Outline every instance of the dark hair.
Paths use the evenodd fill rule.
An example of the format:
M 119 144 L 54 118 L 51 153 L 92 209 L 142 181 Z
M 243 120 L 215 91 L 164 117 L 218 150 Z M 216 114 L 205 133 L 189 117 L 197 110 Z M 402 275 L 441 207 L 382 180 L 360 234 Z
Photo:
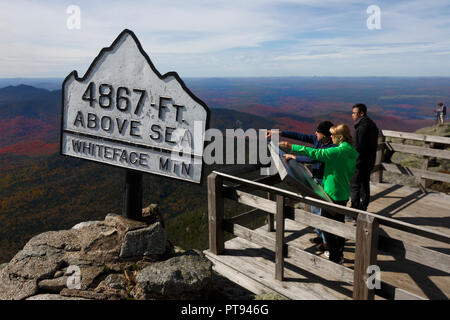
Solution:
M 322 121 L 324 122 L 320 122 L 316 130 L 318 132 L 323 134 L 329 138 L 331 136 L 330 129 L 333 125 L 334 124 L 329 121 Z
M 359 113 L 361 112 L 364 113 L 365 116 L 367 113 L 367 108 L 365 104 L 356 104 L 351 108 L 354 109 L 352 108 L 357 108 Z
M 443 104 L 443 102 L 439 102 L 438 105 L 438 106 L 442 106 Z

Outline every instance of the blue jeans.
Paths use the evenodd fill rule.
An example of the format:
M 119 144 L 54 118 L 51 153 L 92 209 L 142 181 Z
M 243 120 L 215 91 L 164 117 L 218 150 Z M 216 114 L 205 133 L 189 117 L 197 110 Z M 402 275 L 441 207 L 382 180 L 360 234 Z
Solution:
M 319 216 L 321 216 L 321 208 L 313 206 L 311 206 L 311 213 L 315 214 Z M 326 243 L 325 237 L 322 230 L 316 228 L 315 231 L 318 236 L 318 237 L 322 238 L 324 244 L 325 243 Z

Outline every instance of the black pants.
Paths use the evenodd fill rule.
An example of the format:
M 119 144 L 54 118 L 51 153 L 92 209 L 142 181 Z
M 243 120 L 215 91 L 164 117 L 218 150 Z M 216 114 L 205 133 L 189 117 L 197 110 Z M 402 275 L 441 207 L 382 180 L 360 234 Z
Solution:
M 324 231 L 325 240 L 328 246 L 329 252 L 330 253 L 329 260 L 338 263 L 343 256 L 344 247 L 345 243 L 345 239 L 341 237 L 335 235 Z M 343 222 L 345 221 L 345 215 L 329 212 L 328 210 L 322 209 L 322 216 L 338 221 Z M 336 204 L 344 206 L 347 204 L 348 200 L 343 201 L 332 201 Z
M 356 169 L 355 173 L 352 179 L 350 184 L 351 192 L 351 207 L 357 209 L 366 211 L 370 201 L 370 176 L 371 168 L 367 168 L 363 169 Z

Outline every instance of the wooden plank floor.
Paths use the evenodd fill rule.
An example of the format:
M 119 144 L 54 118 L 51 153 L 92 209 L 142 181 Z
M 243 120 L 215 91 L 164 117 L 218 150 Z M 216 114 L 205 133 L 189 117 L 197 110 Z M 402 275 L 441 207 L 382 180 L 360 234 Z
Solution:
M 275 272 L 275 256 L 273 251 L 268 250 L 246 240 L 237 237 L 225 243 L 225 251 L 223 255 L 216 256 L 207 250 L 203 252 L 214 264 L 214 269 L 218 272 L 247 289 L 258 294 L 275 292 L 285 298 L 299 300 L 338 300 L 351 299 L 351 289 L 340 288 L 330 281 L 324 285 L 323 280 L 304 270 L 298 268 L 290 262 L 290 259 L 285 259 L 285 269 L 284 273 L 285 277 L 284 281 L 279 281 L 274 278 Z
M 368 211 L 396 219 L 413 224 L 422 226 L 445 233 L 450 233 L 450 195 L 436 192 L 423 193 L 418 189 L 404 186 L 381 183 L 379 184 L 371 184 L 371 202 L 369 205 Z
M 275 269 L 275 253 L 240 238 L 235 238 L 225 243 L 225 254 L 217 256 L 206 250 L 205 254 L 214 264 L 215 270 L 249 290 L 258 294 L 271 292 L 275 292 L 287 298 L 299 300 L 306 299 L 351 299 L 352 293 L 352 286 L 321 275 L 313 275 L 314 270 L 299 269 L 290 259 L 286 258 L 285 276 L 287 280 L 281 282 L 274 279 Z M 435 193 L 422 194 L 418 189 L 382 183 L 371 185 L 371 191 L 372 201 L 369 206 L 368 211 L 450 234 L 450 195 Z M 381 270 L 381 277 L 383 281 L 429 299 L 450 299 L 450 274 L 409 261 L 398 259 L 384 252 L 378 252 L 378 264 Z M 319 254 L 308 239 L 314 236 L 312 228 L 286 218 L 286 231 L 285 236 L 288 243 L 309 252 Z M 450 255 L 450 245 L 392 229 L 382 226 L 383 230 L 390 236 L 396 238 L 400 237 L 409 239 L 413 243 Z M 344 265 L 353 269 L 355 245 L 353 241 L 346 241 L 344 256 Z M 263 226 L 255 231 L 275 238 L 275 232 L 267 232 L 267 226 Z
M 371 202 L 368 211 L 441 232 L 450 235 L 450 195 L 436 192 L 430 192 L 425 194 L 418 189 L 404 186 L 382 183 L 378 184 L 371 184 Z M 421 265 L 414 262 L 396 259 L 388 254 L 379 251 L 378 258 L 378 263 L 380 267 L 382 280 L 423 297 L 431 299 L 450 299 L 450 275 L 442 271 Z M 393 238 L 406 239 L 411 243 L 415 244 L 450 255 L 450 244 L 425 238 L 409 233 L 399 231 L 388 227 L 382 226 L 383 231 Z

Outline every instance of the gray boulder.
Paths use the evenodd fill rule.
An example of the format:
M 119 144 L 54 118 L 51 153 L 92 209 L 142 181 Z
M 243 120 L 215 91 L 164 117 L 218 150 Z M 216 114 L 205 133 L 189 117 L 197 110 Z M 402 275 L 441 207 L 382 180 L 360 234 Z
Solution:
M 123 258 L 138 256 L 147 256 L 162 255 L 166 251 L 167 237 L 167 232 L 162 226 L 160 222 L 156 222 L 148 227 L 140 229 L 127 232 L 124 239 L 120 252 L 120 257 Z
M 63 289 L 67 287 L 67 285 L 68 277 L 64 276 L 63 277 L 59 277 L 52 279 L 45 279 L 38 282 L 38 288 L 44 291 L 54 292 L 58 292 L 58 293 Z
M 37 294 L 38 290 L 38 281 L 52 277 L 63 263 L 64 250 L 62 249 L 64 242 L 56 244 L 53 238 L 54 233 L 47 233 L 50 239 L 49 244 L 43 244 L 42 238 L 44 234 L 39 235 L 30 240 L 25 246 L 23 250 L 17 253 L 5 268 L 0 271 L 0 299 L 3 300 L 7 299 L 18 300 Z M 67 232 L 62 232 L 62 240 L 66 238 Z
M 164 254 L 166 248 L 167 236 L 165 231 L 158 222 L 150 226 L 143 222 L 135 221 L 118 215 L 108 214 L 104 221 L 93 221 L 79 224 L 68 230 L 46 232 L 33 237 L 12 259 L 0 272 L 0 300 L 9 300 L 24 299 L 38 294 L 40 290 L 46 292 L 58 293 L 65 290 L 66 296 L 75 296 L 74 290 L 67 291 L 64 275 L 69 276 L 64 271 L 74 265 L 80 273 L 79 277 L 81 290 L 89 290 L 97 286 L 105 269 L 123 270 L 126 265 L 136 262 L 148 254 L 154 258 Z M 83 297 L 98 299 L 100 294 L 91 296 L 83 292 Z
M 85 227 L 87 227 L 93 225 L 99 224 L 102 222 L 100 221 L 85 221 L 87 222 L 83 222 L 79 223 L 72 227 L 72 229 L 77 230 L 79 230 Z
M 200 252 L 192 251 L 188 251 L 180 255 L 169 259 L 165 261 L 154 263 L 137 272 L 136 281 L 137 286 L 131 294 L 137 299 L 159 298 L 178 299 L 202 298 L 207 293 L 211 286 L 212 272 L 212 263 Z
M 97 293 L 102 293 L 108 300 L 127 299 L 128 297 L 127 290 L 128 282 L 123 274 L 110 274 L 93 290 Z
M 108 275 L 104 281 L 105 281 L 105 285 L 106 285 L 111 288 L 116 289 L 125 289 L 127 284 L 126 280 L 124 275 L 120 274 L 111 274 L 109 275 Z

